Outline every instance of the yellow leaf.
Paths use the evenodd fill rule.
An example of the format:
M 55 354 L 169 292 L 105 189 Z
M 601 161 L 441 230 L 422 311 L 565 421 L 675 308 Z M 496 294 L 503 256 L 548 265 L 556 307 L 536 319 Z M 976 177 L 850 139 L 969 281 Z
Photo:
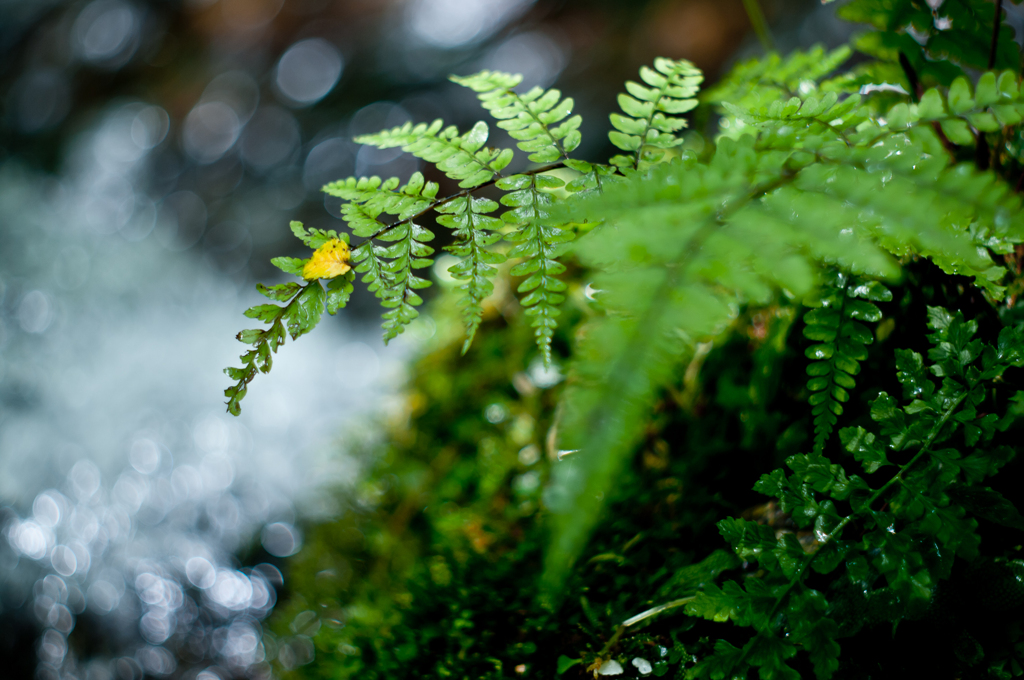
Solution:
M 348 272 L 351 268 L 349 264 L 350 254 L 348 245 L 339 239 L 331 239 L 318 248 L 304 266 L 302 274 L 305 279 L 309 280 L 322 278 L 327 279 L 334 278 Z

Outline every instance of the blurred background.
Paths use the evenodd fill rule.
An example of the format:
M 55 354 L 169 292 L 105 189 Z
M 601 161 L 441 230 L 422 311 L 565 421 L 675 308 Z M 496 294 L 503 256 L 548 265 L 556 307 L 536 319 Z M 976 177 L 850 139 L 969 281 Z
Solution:
M 271 678 L 261 624 L 288 587 L 287 558 L 302 545 L 302 525 L 332 514 L 334 494 L 359 477 L 347 443 L 374 436 L 374 422 L 397 407 L 404 358 L 435 331 L 428 313 L 388 348 L 379 341 L 376 302 L 358 295 L 349 309 L 281 352 L 273 375 L 257 378 L 238 419 L 226 415 L 221 394 L 229 380 L 220 372 L 244 350 L 232 337 L 246 324 L 241 311 L 260 300 L 253 283 L 283 280 L 268 259 L 303 252 L 286 227 L 291 218 L 319 228 L 339 228 L 338 203 L 318 192 L 323 183 L 355 174 L 408 177 L 421 163 L 399 151 L 360 147 L 350 138 L 413 120 L 470 124 L 483 115 L 472 93 L 448 82 L 446 76 L 488 68 L 525 74 L 524 86 L 557 86 L 574 99 L 584 122 L 579 158 L 607 158 L 607 117 L 622 83 L 656 55 L 691 59 L 712 79 L 737 58 L 760 53 L 741 0 L 0 0 L 0 654 L 3 678 L 107 680 Z M 777 46 L 844 43 L 850 30 L 814 0 L 774 0 L 764 6 Z M 492 144 L 511 143 L 492 125 Z

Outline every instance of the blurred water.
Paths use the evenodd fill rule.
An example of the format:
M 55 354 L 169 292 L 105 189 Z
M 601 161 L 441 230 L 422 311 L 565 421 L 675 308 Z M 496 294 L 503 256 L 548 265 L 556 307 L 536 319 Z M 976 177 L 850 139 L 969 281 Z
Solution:
M 79 138 L 59 178 L 32 173 L 10 161 L 0 169 L 0 462 L 0 617 L 21 611 L 39 626 L 37 678 L 137 679 L 143 676 L 205 678 L 270 677 L 259 623 L 272 609 L 283 577 L 270 563 L 242 568 L 236 554 L 291 555 L 302 545 L 296 519 L 329 511 L 327 488 L 353 480 L 359 471 L 336 443 L 344 428 L 360 428 L 399 380 L 403 342 L 383 349 L 376 331 L 329 318 L 315 333 L 283 347 L 271 375 L 258 377 L 238 419 L 226 415 L 221 394 L 229 380 L 220 372 L 245 349 L 232 336 L 247 324 L 240 311 L 259 300 L 245 269 L 251 246 L 248 231 L 223 223 L 210 227 L 203 198 L 185 189 L 155 201 L 143 192 L 154 166 L 151 151 L 167 135 L 167 117 L 161 108 L 130 102 L 115 105 Z M 261 125 L 277 125 L 289 115 L 279 108 L 248 112 Z M 284 152 L 242 148 L 256 166 Z M 223 153 L 221 131 L 196 148 L 207 154 Z M 237 126 L 242 115 L 219 98 L 193 108 L 220 105 Z M 190 117 L 184 122 L 184 147 L 189 149 Z

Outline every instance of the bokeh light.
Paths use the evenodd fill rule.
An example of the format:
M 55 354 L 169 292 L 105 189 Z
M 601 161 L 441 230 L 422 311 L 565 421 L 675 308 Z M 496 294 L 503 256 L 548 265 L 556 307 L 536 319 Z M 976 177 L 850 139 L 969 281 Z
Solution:
M 528 8 L 533 3 L 528 0 L 415 0 L 410 6 L 408 13 L 408 27 L 413 36 L 434 47 L 453 48 L 484 40 Z
M 284 97 L 286 101 L 298 106 L 305 106 L 315 103 L 328 94 L 340 78 L 344 64 L 342 56 L 334 46 L 321 38 L 310 38 L 295 43 L 282 55 L 277 65 L 274 81 L 277 89 Z

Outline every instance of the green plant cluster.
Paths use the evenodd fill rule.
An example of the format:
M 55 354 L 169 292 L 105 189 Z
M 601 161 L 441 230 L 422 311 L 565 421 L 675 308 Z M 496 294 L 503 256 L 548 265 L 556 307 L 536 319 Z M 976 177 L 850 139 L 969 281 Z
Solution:
M 701 73 L 688 62 L 659 59 L 621 94 L 608 141 L 620 151 L 604 164 L 569 157 L 581 140 L 572 101 L 556 90 L 517 91 L 519 77 L 490 71 L 453 79 L 470 89 L 536 165 L 504 176 L 514 151 L 488 148 L 485 122 L 463 134 L 441 123 L 408 125 L 360 138 L 364 144 L 400 147 L 429 162 L 460 189 L 444 198 L 418 174 L 410 181 L 351 178 L 326 187 L 348 201 L 341 215 L 364 241 L 351 252 L 358 271 L 385 305 L 385 338 L 394 337 L 417 313 L 432 233 L 418 223 L 429 213 L 452 232 L 453 280 L 433 303 L 442 338 L 414 374 L 409 421 L 391 425 L 388 443 L 367 447 L 368 474 L 342 518 L 313 529 L 314 539 L 293 565 L 297 590 L 268 640 L 286 672 L 308 677 L 633 677 L 726 678 L 935 676 L 1004 678 L 1024 674 L 1024 597 L 1016 450 L 1024 404 L 1018 369 L 1024 364 L 1021 306 L 1024 215 L 1018 190 L 1024 173 L 1023 108 L 1016 68 L 1019 52 L 999 7 L 975 0 L 932 7 L 904 0 L 853 0 L 839 12 L 876 28 L 853 43 L 865 58 L 848 68 L 851 48 L 773 54 L 741 64 L 701 95 Z M 262 344 L 246 367 L 271 355 L 281 322 L 305 331 L 316 322 L 292 320 L 312 283 L 280 293 L 287 306 L 253 313 L 272 327 L 242 337 Z M 539 378 L 557 364 L 567 379 L 552 386 Z M 242 368 L 232 406 L 257 370 Z M 458 343 L 447 330 L 460 316 L 467 333 Z M 708 125 L 690 130 L 681 115 L 691 111 Z M 503 193 L 496 202 L 473 194 L 489 186 Z M 348 293 L 352 274 L 334 280 Z

